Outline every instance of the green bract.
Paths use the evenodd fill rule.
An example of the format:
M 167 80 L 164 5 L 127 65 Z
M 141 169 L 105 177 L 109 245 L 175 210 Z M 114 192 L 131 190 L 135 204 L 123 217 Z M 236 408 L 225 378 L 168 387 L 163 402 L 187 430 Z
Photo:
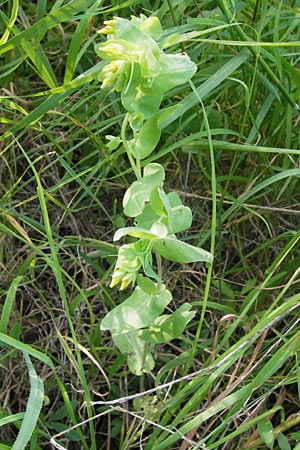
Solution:
M 137 179 L 126 190 L 123 200 L 124 215 L 135 220 L 132 225 L 117 230 L 114 237 L 115 242 L 125 238 L 131 239 L 131 243 L 120 245 L 110 287 L 120 284 L 120 291 L 132 285 L 134 292 L 124 301 L 105 316 L 101 323 L 101 330 L 109 330 L 116 345 L 122 353 L 126 354 L 129 370 L 138 375 L 151 371 L 154 367 L 153 349 L 155 344 L 163 343 L 179 337 L 195 313 L 188 304 L 182 304 L 173 314 L 161 315 L 173 297 L 163 284 L 161 257 L 182 264 L 199 261 L 211 264 L 213 257 L 209 252 L 186 243 L 177 238 L 176 234 L 190 228 L 192 221 L 192 213 L 189 207 L 183 205 L 178 194 L 174 192 L 164 193 L 165 172 L 163 166 L 154 162 L 146 164 L 141 172 L 141 161 L 149 156 L 158 145 L 161 135 L 161 123 L 169 117 L 177 106 L 160 109 L 164 93 L 177 86 L 188 81 L 196 71 L 196 66 L 187 55 L 179 54 L 172 55 L 164 53 L 159 44 L 162 32 L 158 18 L 142 16 L 128 20 L 117 17 L 113 20 L 106 22 L 100 33 L 107 35 L 107 41 L 99 44 L 95 48 L 98 55 L 107 62 L 99 76 L 103 88 L 110 86 L 121 94 L 121 101 L 127 113 L 122 123 L 120 137 L 107 135 L 109 150 L 113 151 L 123 144 L 133 171 Z M 128 124 L 130 128 L 130 140 L 126 135 Z M 155 268 L 153 261 L 157 262 Z
M 111 86 L 117 91 L 121 93 L 121 98 L 123 105 L 128 112 L 135 113 L 142 113 L 146 120 L 159 109 L 164 93 L 175 87 L 188 81 L 194 74 L 197 68 L 187 55 L 183 54 L 170 55 L 165 53 L 159 46 L 158 41 L 162 32 L 159 20 L 155 17 L 147 18 L 141 14 L 140 18 L 133 17 L 129 20 L 117 17 L 113 20 L 106 22 L 106 26 L 99 32 L 107 35 L 107 41 L 96 45 L 95 50 L 98 55 L 107 62 L 99 77 L 102 82 L 102 87 Z
M 131 217 L 135 217 L 141 214 L 144 208 L 145 203 L 150 200 L 150 196 L 152 191 L 155 187 L 162 186 L 163 182 L 165 178 L 165 173 L 163 167 L 160 165 L 155 163 L 151 163 L 146 165 L 143 172 L 143 177 L 140 181 L 135 181 L 128 189 L 125 194 L 123 201 L 124 212 L 127 216 Z

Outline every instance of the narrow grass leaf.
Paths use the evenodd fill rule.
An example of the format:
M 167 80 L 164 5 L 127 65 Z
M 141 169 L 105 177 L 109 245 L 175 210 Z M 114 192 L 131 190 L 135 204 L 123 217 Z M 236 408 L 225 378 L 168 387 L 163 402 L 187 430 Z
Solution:
M 0 333 L 0 342 L 2 342 L 2 344 L 10 346 L 14 348 L 30 355 L 41 361 L 47 365 L 53 370 L 55 370 L 54 367 L 52 360 L 46 355 L 40 351 L 34 348 L 27 344 L 20 342 L 20 341 L 1 332 Z
M 12 415 L 8 415 L 5 417 L 0 418 L 0 427 L 7 424 L 19 421 L 23 419 L 25 414 L 25 413 L 21 412 L 23 413 L 17 413 Z
M 178 431 L 174 433 L 162 442 L 154 446 L 155 450 L 161 450 L 169 448 L 173 444 L 181 438 L 181 436 L 185 435 L 196 427 L 200 426 L 203 422 L 227 409 L 234 405 L 239 399 L 244 397 L 245 386 L 238 391 L 228 396 L 212 406 L 207 408 L 203 411 L 194 417 L 187 423 L 181 427 Z
M 234 438 L 248 430 L 256 426 L 258 422 L 262 420 L 266 420 L 269 417 L 281 411 L 282 410 L 282 406 L 275 406 L 274 408 L 270 409 L 259 415 L 250 420 L 248 420 L 242 424 L 235 430 L 224 436 L 220 439 L 209 446 L 210 450 L 216 449 L 222 444 L 229 441 Z M 254 441 L 252 446 L 251 444 L 251 447 L 245 445 L 245 448 L 255 448 L 255 446 Z
M 44 388 L 43 383 L 41 379 L 36 373 L 28 354 L 24 351 L 24 358 L 29 371 L 29 375 L 30 383 L 31 387 L 29 396 L 23 421 L 16 440 L 12 446 L 11 450 L 24 450 L 31 437 L 39 417 L 40 412 L 43 404 Z
M 179 105 L 178 109 L 173 112 L 167 119 L 162 122 L 161 127 L 162 129 L 166 127 L 175 120 L 197 104 L 199 103 L 199 96 L 203 100 L 207 98 L 212 91 L 221 84 L 234 72 L 248 59 L 250 54 L 249 50 L 245 49 L 237 55 L 232 58 L 225 64 L 212 76 L 206 81 L 197 88 L 196 90 L 198 97 L 193 93 L 189 94 Z
M 12 5 L 11 15 L 5 30 L 0 40 L 0 45 L 6 42 L 7 42 L 10 33 L 17 18 L 19 5 L 19 1 L 17 0 L 13 0 Z
M 79 61 L 79 51 L 90 24 L 90 22 L 93 18 L 93 16 L 96 12 L 103 1 L 104 0 L 96 0 L 92 5 L 86 12 L 87 16 L 82 18 L 77 26 L 72 38 L 69 48 L 66 64 L 64 79 L 64 84 L 70 82 L 73 77 L 74 71 Z
M 296 168 L 293 169 L 285 170 L 268 178 L 247 191 L 239 197 L 238 202 L 234 204 L 224 213 L 222 217 L 222 221 L 228 220 L 228 218 L 242 203 L 246 201 L 257 193 L 265 189 L 273 184 L 290 177 L 300 177 L 300 169 Z
M 94 3 L 94 0 L 74 0 L 69 2 L 65 5 L 58 9 L 52 12 L 37 22 L 4 43 L 0 47 L 0 54 L 3 54 L 22 45 L 25 42 L 29 42 L 37 36 L 41 39 L 41 37 L 45 35 L 45 33 L 62 22 L 67 21 L 75 20 L 76 16 L 79 12 L 84 11 L 91 5 Z
M 6 132 L 2 135 L 2 140 L 17 132 L 21 130 L 27 131 L 27 128 L 32 126 L 51 109 L 55 109 L 60 102 L 67 97 L 69 97 L 73 92 L 81 87 L 81 86 L 98 78 L 99 71 L 104 64 L 101 62 L 93 67 L 92 69 L 87 71 L 79 76 L 74 80 L 66 85 L 61 86 L 51 90 L 52 91 L 46 91 L 42 93 L 38 93 L 41 95 L 52 94 L 24 118 L 16 123 L 10 130 Z
M 48 242 L 51 253 L 51 258 L 47 261 L 53 272 L 64 307 L 65 312 L 70 330 L 75 350 L 76 360 L 71 351 L 70 352 L 70 360 L 74 359 L 75 363 L 75 368 L 78 369 L 78 375 L 81 380 L 84 390 L 88 417 L 92 418 L 92 411 L 90 401 L 91 400 L 89 386 L 87 385 L 86 376 L 84 371 L 80 352 L 78 342 L 69 308 L 69 305 L 63 277 L 63 271 L 60 265 L 53 235 L 45 197 L 44 191 L 40 177 L 33 163 L 24 149 L 19 143 L 18 144 L 20 149 L 23 153 L 33 172 L 37 183 L 37 191 L 41 210 Z M 91 438 L 91 449 L 96 450 L 96 442 L 95 438 L 94 425 L 92 421 L 89 421 L 89 425 Z M 87 450 L 87 444 L 81 436 L 81 443 Z M 63 339 L 59 339 L 61 343 L 65 343 Z M 74 418 L 74 414 L 72 413 L 72 418 Z
M 6 334 L 7 332 L 7 328 L 14 303 L 16 295 L 17 290 L 19 286 L 23 279 L 23 276 L 19 276 L 15 278 L 14 278 L 8 290 L 4 303 L 1 315 L 0 322 L 0 332 Z

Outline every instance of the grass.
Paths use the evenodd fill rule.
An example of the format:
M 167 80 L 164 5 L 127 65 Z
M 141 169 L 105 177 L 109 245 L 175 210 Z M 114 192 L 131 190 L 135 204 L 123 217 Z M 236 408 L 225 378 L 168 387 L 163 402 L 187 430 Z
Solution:
M 245 2 L 174 0 L 166 1 L 104 1 L 87 0 L 30 2 L 11 0 L 2 2 L 0 13 L 0 209 L 1 213 L 0 232 L 1 295 L 0 310 L 0 449 L 20 448 L 117 449 L 291 449 L 300 449 L 299 379 L 299 211 L 299 94 L 299 1 L 266 0 Z M 127 162 L 122 150 L 110 152 L 106 146 L 105 134 L 119 134 L 124 112 L 116 94 L 101 89 L 97 77 L 102 64 L 95 56 L 93 45 L 101 39 L 96 33 L 102 23 L 116 15 L 128 18 L 141 13 L 159 16 L 167 38 L 176 32 L 184 37 L 174 38 L 167 52 L 187 52 L 199 67 L 191 85 L 181 86 L 165 98 L 165 104 L 180 104 L 164 125 L 160 147 L 152 160 L 165 165 L 169 190 L 176 190 L 193 211 L 193 228 L 182 239 L 214 251 L 215 261 L 210 274 L 202 264 L 164 266 L 164 278 L 174 293 L 173 310 L 188 300 L 198 312 L 182 337 L 156 349 L 156 370 L 142 380 L 129 373 L 125 361 L 112 344 L 109 334 L 100 333 L 99 321 L 116 303 L 118 294 L 108 287 L 117 250 L 112 242 L 114 231 L 124 224 L 121 203 L 127 184 Z

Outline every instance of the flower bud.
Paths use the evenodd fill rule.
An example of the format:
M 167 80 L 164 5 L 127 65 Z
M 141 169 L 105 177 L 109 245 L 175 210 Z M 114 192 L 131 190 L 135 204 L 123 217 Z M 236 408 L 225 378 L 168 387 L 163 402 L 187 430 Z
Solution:
M 115 28 L 116 20 L 109 20 L 104 22 L 105 25 L 106 26 L 96 32 L 99 34 L 106 34 L 106 35 L 110 34 L 114 34 L 115 32 Z

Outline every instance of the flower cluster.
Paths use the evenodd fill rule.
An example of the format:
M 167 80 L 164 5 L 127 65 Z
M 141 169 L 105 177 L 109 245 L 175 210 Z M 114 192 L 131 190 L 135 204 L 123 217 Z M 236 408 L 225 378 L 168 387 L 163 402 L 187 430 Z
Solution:
M 146 275 L 159 280 L 159 279 L 152 269 L 152 246 L 148 239 L 140 239 L 132 244 L 125 244 L 120 247 L 111 282 L 110 287 L 113 287 L 120 284 L 120 290 L 126 289 L 130 284 L 134 287 L 141 268 Z M 127 233 L 127 229 L 125 228 L 118 230 L 125 234 L 131 234 Z
M 141 266 L 141 262 L 136 250 L 136 244 L 128 244 L 120 247 L 117 260 L 113 274 L 112 279 L 110 286 L 111 288 L 115 286 L 120 283 L 120 290 L 124 290 L 126 288 L 131 284 L 135 284 L 137 274 Z
M 105 27 L 98 32 L 107 35 L 107 41 L 97 44 L 95 48 L 96 53 L 107 62 L 100 74 L 99 78 L 102 82 L 102 88 L 112 85 L 115 90 L 121 93 L 121 98 L 123 105 L 128 112 L 135 113 L 142 113 L 146 120 L 159 109 L 164 93 L 175 87 L 188 81 L 195 74 L 197 67 L 186 54 L 167 54 L 160 48 L 159 43 L 162 33 L 161 25 L 158 18 L 141 15 L 140 18 L 134 17 L 129 20 L 118 17 L 105 23 Z

